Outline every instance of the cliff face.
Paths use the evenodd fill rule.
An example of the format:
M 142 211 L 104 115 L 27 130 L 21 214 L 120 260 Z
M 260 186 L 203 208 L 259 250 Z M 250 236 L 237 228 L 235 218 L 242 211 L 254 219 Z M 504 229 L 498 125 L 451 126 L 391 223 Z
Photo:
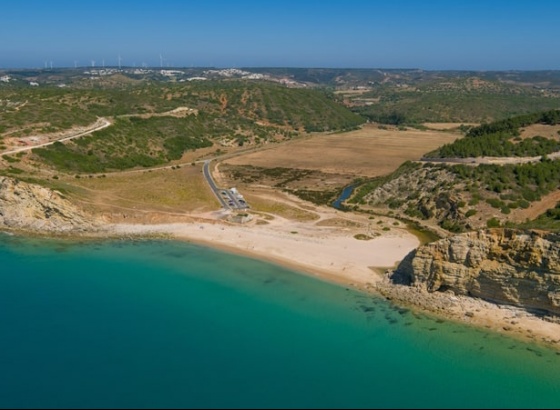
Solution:
M 81 232 L 95 229 L 96 225 L 92 218 L 77 208 L 55 191 L 36 185 L 26 183 L 7 177 L 0 177 L 0 227 L 41 232 Z
M 560 235 L 535 231 L 520 231 L 508 229 L 496 229 L 476 231 L 458 235 L 423 246 L 412 252 L 403 260 L 391 277 L 393 282 L 415 286 L 433 292 L 450 290 L 457 294 L 472 296 L 497 303 L 512 305 L 527 309 L 560 315 Z

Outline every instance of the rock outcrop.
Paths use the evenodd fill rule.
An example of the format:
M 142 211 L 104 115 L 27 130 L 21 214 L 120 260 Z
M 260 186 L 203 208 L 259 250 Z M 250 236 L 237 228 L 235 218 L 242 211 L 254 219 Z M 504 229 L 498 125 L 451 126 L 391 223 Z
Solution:
M 425 245 L 410 253 L 399 265 L 391 277 L 392 282 L 418 287 L 429 292 L 453 291 L 455 294 L 472 296 L 496 303 L 516 306 L 537 313 L 560 315 L 560 235 L 538 231 L 522 231 L 510 229 L 487 229 L 458 235 Z
M 39 232 L 62 233 L 74 233 L 95 230 L 97 225 L 92 217 L 83 212 L 55 191 L 36 185 L 27 183 L 8 177 L 0 177 L 0 228 L 16 229 Z

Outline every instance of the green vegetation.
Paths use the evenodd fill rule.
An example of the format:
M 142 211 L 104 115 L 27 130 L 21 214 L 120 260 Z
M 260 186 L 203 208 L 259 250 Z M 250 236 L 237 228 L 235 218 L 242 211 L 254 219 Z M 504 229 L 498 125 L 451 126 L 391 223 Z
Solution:
M 65 144 L 58 142 L 46 148 L 33 149 L 33 153 L 49 164 L 60 170 L 68 172 L 95 173 L 111 170 L 121 170 L 139 166 L 148 167 L 157 165 L 181 158 L 182 154 L 187 150 L 211 146 L 211 142 L 203 136 L 210 126 L 205 127 L 203 122 L 200 118 L 192 116 L 182 119 L 167 117 L 155 117 L 148 119 L 143 119 L 132 117 L 117 120 L 113 126 Z
M 362 205 L 386 206 L 391 214 L 417 221 L 429 219 L 448 231 L 459 232 L 477 226 L 509 226 L 509 215 L 529 206 L 560 187 L 560 161 L 550 161 L 549 153 L 560 151 L 560 138 L 551 135 L 547 138 L 522 134 L 522 128 L 536 124 L 560 125 L 560 72 L 429 72 L 421 70 L 278 69 L 250 70 L 300 82 L 291 88 L 269 81 L 222 79 L 208 75 L 209 81 L 191 82 L 163 78 L 155 71 L 146 75 L 124 73 L 92 79 L 76 71 L 46 73 L 41 70 L 22 71 L 18 75 L 40 79 L 41 87 L 29 87 L 27 80 L 0 84 L 0 146 L 5 146 L 7 139 L 63 131 L 93 123 L 100 117 L 111 118 L 113 125 L 92 135 L 34 150 L 29 154 L 5 155 L 6 167 L 1 174 L 29 178 L 29 165 L 45 164 L 56 171 L 46 184 L 66 180 L 69 175 L 82 180 L 108 171 L 157 166 L 181 159 L 186 152 L 214 146 L 214 153 L 228 152 L 227 147 L 247 147 L 287 140 L 311 132 L 339 132 L 354 129 L 367 120 L 404 128 L 412 125 L 421 129 L 424 122 L 483 123 L 479 126 L 462 125 L 458 128 L 466 137 L 426 155 L 435 158 L 464 158 L 485 156 L 540 157 L 541 161 L 529 164 L 480 166 L 405 163 L 391 175 L 360 181 L 346 209 L 359 209 Z M 282 168 L 225 167 L 234 178 L 247 183 L 263 182 L 317 204 L 331 204 L 339 192 L 332 184 L 313 185 L 327 176 L 314 171 Z M 529 227 L 560 227 L 559 206 L 523 225 Z M 373 191 L 390 182 L 390 186 L 371 195 Z M 188 108 L 180 112 L 171 112 L 178 108 Z
M 435 163 L 405 163 L 396 171 L 390 175 L 368 181 L 359 186 L 350 202 L 360 205 L 382 205 L 390 209 L 420 220 L 434 219 L 440 227 L 451 232 L 459 232 L 470 229 L 473 225 L 480 225 L 482 218 L 488 217 L 486 224 L 491 227 L 511 225 L 507 218 L 515 209 L 524 209 L 560 187 L 560 160 L 550 160 L 546 155 L 542 155 L 540 161 L 528 163 L 499 165 L 493 164 L 480 164 L 476 166 L 462 164 L 450 165 Z M 550 125 L 560 123 L 560 111 L 548 111 L 513 118 L 472 128 L 464 139 L 445 147 L 455 154 L 473 155 L 473 150 L 460 151 L 465 147 L 470 148 L 475 146 L 462 143 L 463 140 L 484 142 L 479 145 L 493 154 L 507 149 L 506 138 L 519 134 L 519 128 L 537 123 Z M 547 141 L 538 148 L 549 147 L 560 152 L 560 146 L 545 145 L 549 142 L 558 143 L 554 140 L 535 138 L 522 141 L 516 145 L 522 147 L 525 141 Z M 555 215 L 547 214 L 539 220 L 538 225 L 543 226 L 545 221 L 550 222 Z M 377 196 L 369 195 L 375 190 L 382 187 L 391 182 L 391 188 L 379 190 Z M 499 211 L 500 217 L 489 215 L 488 206 Z M 523 154 L 535 154 L 527 149 Z M 442 148 L 437 154 L 446 153 Z
M 548 210 L 533 221 L 527 221 L 519 226 L 523 228 L 536 229 L 544 229 L 560 231 L 560 202 L 556 206 L 556 207 Z
M 34 150 L 35 160 L 43 161 L 61 171 L 91 173 L 157 165 L 180 159 L 185 151 L 211 146 L 215 142 L 240 146 L 270 142 L 292 138 L 302 132 L 351 130 L 363 123 L 364 119 L 344 107 L 333 94 L 324 90 L 304 89 L 293 89 L 268 82 L 224 80 L 170 84 L 126 83 L 104 88 L 62 88 L 56 87 L 34 88 L 15 87 L 0 88 L 0 128 L 14 138 L 32 133 L 49 133 L 69 129 L 73 126 L 91 124 L 99 117 L 116 117 L 114 125 L 91 135 L 68 142 Z M 160 115 L 182 107 L 191 109 L 190 115 Z
M 353 110 L 373 122 L 396 125 L 413 125 L 428 122 L 455 122 L 453 123 L 491 121 L 541 110 L 548 110 L 557 108 L 560 102 L 560 96 L 544 94 L 539 91 L 525 86 L 508 84 L 495 79 L 481 80 L 470 73 L 473 77 L 461 78 L 461 73 L 456 73 L 457 78 L 451 73 L 440 73 L 442 77 L 425 79 L 410 76 L 408 81 L 382 82 L 373 85 L 371 91 L 354 98 L 358 101 L 370 101 L 370 103 L 357 105 Z M 475 76 L 484 76 L 481 72 Z
M 477 214 L 477 211 L 475 209 L 471 209 L 466 212 L 465 217 L 468 218 Z
M 535 124 L 555 125 L 560 123 L 560 110 L 548 111 L 514 117 L 472 128 L 468 131 L 465 138 L 459 139 L 451 144 L 447 144 L 435 151 L 425 156 L 431 158 L 463 158 L 489 156 L 500 157 L 526 157 L 543 156 L 560 150 L 560 141 L 537 136 L 519 141 L 510 141 L 520 135 L 520 128 Z
M 313 203 L 317 205 L 330 205 L 336 198 L 339 190 L 323 190 L 321 191 L 317 190 L 295 189 L 284 189 L 285 191 L 297 196 L 302 199 Z M 341 210 L 345 210 L 345 208 L 341 206 Z
M 161 113 L 181 107 L 196 109 L 206 114 L 218 116 L 243 128 L 254 127 L 254 136 L 265 137 L 267 127 L 257 127 L 255 121 L 269 123 L 279 133 L 294 131 L 330 131 L 352 129 L 363 123 L 364 119 L 350 111 L 338 102 L 333 94 L 325 91 L 308 89 L 291 89 L 268 82 L 229 81 L 186 82 L 178 84 L 164 83 L 151 84 L 145 83 L 135 84 L 121 83 L 117 86 L 102 88 L 67 88 L 49 87 L 41 88 L 17 87 L 0 88 L 0 128 L 14 136 L 24 135 L 30 131 L 46 133 L 67 129 L 74 126 L 91 124 L 99 117 Z
M 499 220 L 494 217 L 487 221 L 487 227 L 490 228 L 497 228 L 501 226 L 501 224 Z
M 355 189 L 353 195 L 347 202 L 354 204 L 365 204 L 366 200 L 365 198 L 370 192 L 388 182 L 421 167 L 422 165 L 410 161 L 406 161 L 394 172 L 388 175 L 374 178 L 370 180 L 364 182 Z
M 469 227 L 468 219 L 479 213 L 482 202 L 500 211 L 502 215 L 507 216 L 515 209 L 527 209 L 531 202 L 539 201 L 542 197 L 558 189 L 560 185 L 560 161 L 545 160 L 535 163 L 504 165 L 480 165 L 475 167 L 463 165 L 426 164 L 421 167 L 408 165 L 390 175 L 365 184 L 359 187 L 360 196 L 352 199 L 358 203 L 364 204 L 368 202 L 368 195 L 373 189 L 398 178 L 421 170 L 427 172 L 428 177 L 422 177 L 418 183 L 423 184 L 430 180 L 437 179 L 441 172 L 446 172 L 454 178 L 451 182 L 439 182 L 432 189 L 419 185 L 413 193 L 396 192 L 385 200 L 384 204 L 390 209 L 399 209 L 406 215 L 420 219 L 430 219 L 436 217 L 441 227 L 451 232 L 461 232 Z M 489 226 L 496 226 L 500 219 L 494 218 L 488 222 Z M 538 224 L 543 227 L 544 221 L 549 221 L 551 214 L 547 220 L 544 216 Z M 464 211 L 459 211 L 466 208 L 467 198 L 470 209 Z
M 536 201 L 553 190 L 557 189 L 560 179 L 560 161 L 553 161 L 547 160 L 535 163 L 500 165 L 490 165 L 484 164 L 474 167 L 464 165 L 444 166 L 434 164 L 434 168 L 442 167 L 455 174 L 459 181 L 473 183 L 477 183 L 481 190 L 486 191 L 486 195 L 491 194 L 501 194 L 501 196 L 489 198 L 485 201 L 495 208 L 501 208 L 505 205 L 516 207 L 527 208 L 527 202 Z
M 2 158 L 8 162 L 11 163 L 15 163 L 20 161 L 20 159 L 12 157 L 12 156 L 7 155 L 3 155 Z

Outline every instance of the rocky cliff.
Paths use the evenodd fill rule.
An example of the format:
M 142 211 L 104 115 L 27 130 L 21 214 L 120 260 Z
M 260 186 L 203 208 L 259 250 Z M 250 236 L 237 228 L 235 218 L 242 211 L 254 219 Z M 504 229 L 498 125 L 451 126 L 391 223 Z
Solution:
M 71 232 L 81 232 L 94 230 L 97 226 L 92 217 L 83 212 L 55 191 L 36 185 L 30 184 L 6 177 L 0 177 L 0 227 L 40 232 L 54 232 L 58 233 Z
M 476 297 L 493 302 L 521 307 L 531 311 L 560 315 L 560 235 L 537 231 L 521 231 L 509 229 L 488 229 L 458 235 L 425 245 L 410 253 L 400 264 L 391 277 L 392 282 L 418 287 L 429 292 L 451 291 L 456 294 Z

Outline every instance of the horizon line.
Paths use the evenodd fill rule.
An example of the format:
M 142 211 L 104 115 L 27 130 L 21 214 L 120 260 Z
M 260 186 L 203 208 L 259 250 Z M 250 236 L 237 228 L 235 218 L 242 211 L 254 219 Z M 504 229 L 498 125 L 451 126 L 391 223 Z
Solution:
M 395 67 L 385 67 L 381 66 L 375 67 L 355 67 L 349 66 L 345 67 L 327 66 L 259 66 L 255 65 L 241 66 L 215 66 L 211 65 L 191 66 L 175 66 L 161 67 L 153 65 L 147 66 L 117 65 L 91 66 L 83 65 L 81 66 L 74 66 L 42 67 L 37 66 L 5 67 L 0 67 L 0 70 L 6 71 L 29 70 L 47 71 L 64 70 L 81 70 L 92 69 L 96 70 L 111 69 L 123 70 L 128 69 L 145 69 L 158 70 L 179 69 L 183 70 L 206 69 L 302 69 L 315 69 L 338 70 L 389 70 L 412 71 L 446 71 L 450 72 L 454 71 L 465 72 L 516 72 L 539 71 L 560 71 L 560 68 L 541 68 L 525 69 L 515 68 L 493 69 L 455 68 L 445 68 Z

